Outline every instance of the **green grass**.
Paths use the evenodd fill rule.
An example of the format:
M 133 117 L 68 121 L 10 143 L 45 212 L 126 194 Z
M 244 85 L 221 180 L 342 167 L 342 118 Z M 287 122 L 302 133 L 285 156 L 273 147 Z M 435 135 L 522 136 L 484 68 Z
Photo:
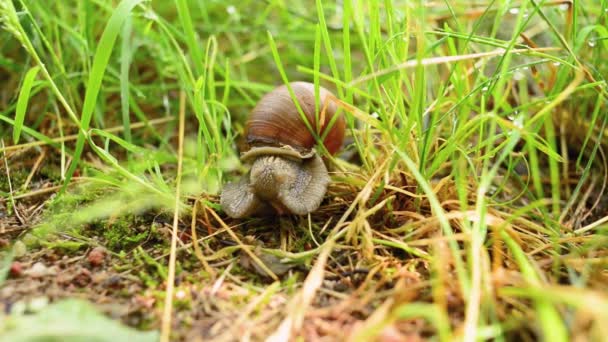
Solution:
M 312 338 L 311 331 L 339 340 L 351 333 L 361 339 L 398 333 L 444 340 L 595 339 L 604 336 L 608 295 L 605 288 L 608 246 L 606 235 L 607 135 L 608 1 L 548 1 L 434 1 L 243 1 L 239 2 L 106 0 L 43 2 L 1 0 L 0 17 L 4 29 L 0 34 L 0 129 L 4 142 L 0 192 L 12 203 L 43 206 L 41 219 L 24 228 L 64 237 L 73 235 L 64 222 L 80 225 L 146 214 L 170 215 L 180 207 L 180 232 L 188 232 L 195 198 L 201 203 L 193 228 L 201 243 L 178 245 L 177 274 L 201 274 L 201 287 L 225 284 L 242 290 L 217 311 L 239 316 L 238 322 L 258 322 L 243 329 L 256 338 L 268 337 L 283 327 L 293 336 Z M 324 205 L 309 217 L 290 219 L 291 228 L 271 219 L 228 220 L 223 214 L 216 198 L 223 184 L 247 170 L 238 160 L 247 115 L 259 98 L 274 86 L 296 80 L 306 80 L 331 89 L 342 104 L 347 123 L 347 144 L 338 156 L 326 156 L 334 178 Z M 268 254 L 311 269 L 310 273 L 293 273 L 271 284 L 262 275 L 238 267 L 239 250 L 252 256 L 253 264 L 269 262 L 257 245 Z M 150 228 L 163 249 L 151 256 L 141 248 L 128 251 L 121 267 L 133 270 L 128 261 L 146 256 L 146 263 L 169 269 L 170 237 Z M 321 279 L 364 268 L 368 275 L 345 291 L 331 290 Z M 119 231 L 105 233 L 105 244 L 118 254 L 123 244 L 116 237 L 129 232 L 127 221 L 118 221 Z M 9 176 L 31 173 L 33 178 L 54 188 L 41 198 L 39 189 Z M 142 278 L 151 291 L 158 290 L 167 272 Z M 135 227 L 128 242 L 152 249 Z M 73 213 L 62 202 L 70 203 L 74 192 L 85 199 Z M 338 308 L 343 321 L 324 316 L 322 306 Z M 179 111 L 185 113 L 185 137 L 178 137 Z M 174 311 L 185 314 L 192 308 L 180 299 Z M 30 161 L 45 153 L 46 161 L 34 169 Z M 178 138 L 184 138 L 183 156 L 178 155 Z M 214 338 L 237 332 L 229 327 Z M 43 177 L 51 172 L 59 173 L 59 180 Z M 321 322 L 336 328 L 328 332 Z M 188 329 L 173 332 L 184 337 Z

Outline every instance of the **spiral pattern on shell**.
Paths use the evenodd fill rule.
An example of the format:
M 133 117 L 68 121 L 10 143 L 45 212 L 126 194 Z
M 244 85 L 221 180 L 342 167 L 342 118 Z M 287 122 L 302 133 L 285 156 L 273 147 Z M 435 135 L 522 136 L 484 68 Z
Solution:
M 269 145 L 276 146 L 289 145 L 296 149 L 306 151 L 314 147 L 316 143 L 315 139 L 302 120 L 300 114 L 289 93 L 287 86 L 283 85 L 276 88 L 261 99 L 251 113 L 247 125 L 247 141 L 250 146 L 258 146 Z M 319 127 L 317 127 L 315 115 L 315 105 L 314 84 L 306 82 L 292 82 L 290 84 L 311 127 L 322 137 L 327 129 L 330 129 L 323 142 L 329 153 L 334 154 L 341 148 L 344 139 L 345 121 L 341 113 L 330 128 L 329 126 L 339 107 L 327 97 L 333 95 L 326 89 L 320 86 L 319 93 Z

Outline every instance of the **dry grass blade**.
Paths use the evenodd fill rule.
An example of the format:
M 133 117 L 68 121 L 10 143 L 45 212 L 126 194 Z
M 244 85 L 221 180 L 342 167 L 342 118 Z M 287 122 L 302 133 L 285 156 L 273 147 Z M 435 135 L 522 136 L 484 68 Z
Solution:
M 452 63 L 465 60 L 478 59 L 500 56 L 505 55 L 505 49 L 502 48 L 487 52 L 462 55 L 435 57 L 422 59 L 421 61 L 415 60 L 410 60 L 386 69 L 380 70 L 359 78 L 352 81 L 349 85 L 353 86 L 396 71 L 413 68 L 420 66 L 427 66 L 431 65 Z M 535 52 L 548 52 L 561 50 L 558 48 L 548 47 L 550 48 L 524 49 L 514 49 L 509 51 L 511 54 Z
M 13 189 L 12 184 L 9 167 L 7 158 L 6 151 L 4 151 L 3 156 L 4 163 L 7 180 L 8 185 L 9 189 L 9 198 L 16 216 L 19 220 L 22 226 L 25 222 L 21 216 L 18 209 L 16 205 L 15 198 L 13 195 Z M 4 143 L 4 139 L 0 139 L 0 142 L 3 149 L 4 149 L 5 145 Z
M 27 178 L 22 187 L 22 189 L 27 189 L 33 177 L 38 170 L 40 166 L 46 155 L 46 152 L 43 150 L 35 162 Z
M 251 250 L 250 246 L 244 244 L 241 240 L 227 224 L 212 210 L 210 212 L 212 215 L 228 233 L 231 237 L 238 245 L 256 264 L 258 266 L 270 277 L 277 282 L 279 279 L 275 273 L 271 271 L 258 256 Z
M 584 234 L 608 222 L 608 216 L 606 216 L 600 219 L 581 228 L 574 231 L 576 235 Z
M 300 330 L 307 311 L 315 297 L 316 292 L 320 287 L 324 278 L 324 272 L 328 257 L 333 249 L 334 243 L 334 239 L 328 239 L 321 249 L 318 259 L 304 282 L 302 288 L 292 299 L 288 306 L 287 316 L 283 320 L 276 331 L 266 340 L 269 342 L 279 342 L 291 340 L 294 333 L 296 333 Z
M 48 145 L 52 143 L 59 143 L 71 141 L 76 140 L 79 136 L 76 134 L 66 136 L 54 138 L 50 138 L 50 141 L 46 141 L 40 140 L 28 143 L 3 147 L 0 151 L 12 151 L 30 148 L 32 147 L 43 146 Z M 172 117 L 167 117 L 155 119 L 152 119 L 146 122 L 139 122 L 131 124 L 130 128 L 133 129 L 145 128 L 146 127 L 168 123 L 174 120 L 174 117 L 170 116 Z M 120 125 L 104 129 L 105 132 L 110 133 L 116 133 L 124 131 L 124 126 Z
M 179 125 L 178 142 L 178 160 L 176 180 L 175 203 L 171 240 L 167 280 L 165 298 L 161 326 L 161 334 L 160 341 L 167 342 L 170 340 L 173 302 L 173 294 L 174 290 L 177 246 L 177 235 L 180 211 L 180 195 L 184 141 L 185 114 L 186 108 L 186 93 L 181 91 L 180 96 Z
M 48 7 L 38 0 L 0 1 L 0 46 L 0 134 L 14 139 L 1 142 L 0 185 L 0 239 L 0 305 L 0 340 L 6 340 L 2 323 L 19 319 L 40 298 L 84 297 L 137 331 L 151 330 L 163 341 L 308 341 L 603 340 L 607 316 L 608 208 L 608 117 L 606 113 L 608 32 L 605 1 L 531 0 L 471 2 L 467 1 L 313 1 L 314 6 L 266 0 L 225 5 L 207 1 L 59 1 Z M 336 94 L 321 106 L 315 100 L 314 127 L 288 127 L 290 131 L 311 130 L 331 179 L 319 208 L 305 216 L 272 214 L 236 219 L 222 209 L 221 188 L 239 177 L 251 175 L 251 164 L 238 158 L 251 140 L 247 116 L 276 84 L 307 80 Z M 335 136 L 319 128 L 336 124 L 325 115 L 329 104 L 345 116 L 345 141 L 333 156 L 320 143 Z M 41 74 L 34 83 L 27 81 L 28 70 L 40 66 Z
M 214 269 L 210 267 L 207 261 L 204 256 L 200 247 L 196 231 L 196 223 L 198 208 L 201 203 L 199 199 L 197 198 L 194 203 L 192 209 L 191 231 L 192 237 L 192 244 L 194 251 L 195 255 L 200 262 L 208 273 L 213 277 L 214 277 L 216 273 Z

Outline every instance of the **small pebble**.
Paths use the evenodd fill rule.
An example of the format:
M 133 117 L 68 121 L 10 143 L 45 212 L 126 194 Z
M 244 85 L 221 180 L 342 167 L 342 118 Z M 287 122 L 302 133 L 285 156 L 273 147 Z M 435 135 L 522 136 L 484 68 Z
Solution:
M 31 277 L 36 278 L 40 278 L 48 275 L 52 275 L 56 274 L 56 270 L 52 268 L 50 268 L 46 266 L 41 262 L 36 262 L 31 268 L 23 272 L 25 274 Z
M 116 275 L 113 275 L 105 280 L 103 285 L 106 287 L 114 289 L 116 289 L 120 288 L 124 285 L 122 285 L 120 276 Z
M 88 255 L 87 259 L 90 264 L 95 267 L 103 265 L 106 253 L 104 248 L 100 247 L 94 247 Z
M 83 268 L 81 269 L 80 269 L 78 274 L 73 278 L 73 283 L 79 287 L 83 287 L 87 285 L 91 282 L 92 278 L 91 273 L 88 269 L 84 268 Z
M 55 277 L 55 281 L 57 281 L 57 283 L 65 285 L 70 283 L 72 281 L 73 277 L 69 272 L 64 271 L 62 272 L 61 272 Z
M 20 277 L 23 273 L 23 267 L 21 263 L 17 261 L 13 261 L 10 267 L 10 276 L 14 278 Z
M 105 271 L 99 271 L 101 272 L 96 272 L 92 274 L 92 278 L 91 279 L 94 284 L 101 284 L 107 281 L 109 277 L 108 273 Z
M 153 308 L 154 304 L 155 304 L 156 300 L 153 296 L 140 295 L 136 295 L 133 300 L 136 304 L 142 307 L 149 309 Z

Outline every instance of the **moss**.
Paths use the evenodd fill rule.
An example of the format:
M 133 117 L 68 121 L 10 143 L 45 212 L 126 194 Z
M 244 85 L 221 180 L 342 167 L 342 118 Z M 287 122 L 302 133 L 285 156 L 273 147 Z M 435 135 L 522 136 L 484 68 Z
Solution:
M 73 213 L 87 204 L 101 197 L 102 195 L 107 194 L 108 189 L 102 189 L 92 186 L 80 186 L 82 187 L 77 187 L 56 198 L 50 202 L 45 213 L 51 217 L 60 213 Z
M 58 240 L 54 241 L 41 241 L 41 245 L 46 248 L 62 250 L 64 252 L 74 252 L 83 248 L 88 245 L 83 242 L 76 241 L 62 240 Z
M 106 242 L 106 246 L 111 250 L 119 252 L 119 251 L 129 249 L 145 241 L 150 235 L 155 233 L 154 225 L 151 225 L 152 228 L 143 225 L 140 219 L 133 215 L 128 215 L 126 216 L 117 218 L 112 220 L 108 220 L 101 225 L 102 235 Z
M 19 189 L 22 184 L 24 184 L 26 180 L 29 175 L 29 170 L 24 168 L 14 169 L 10 168 L 10 182 L 13 190 Z M 4 163 L 2 160 L 1 164 L 3 169 L 0 173 L 0 191 L 7 193 L 11 192 L 10 191 L 9 183 L 9 179 L 7 176 L 6 171 L 4 167 Z
M 74 214 L 80 212 L 87 204 L 100 197 L 102 193 L 99 189 L 81 187 L 75 189 L 47 202 L 47 208 L 43 213 L 41 223 L 33 228 L 32 233 L 39 241 L 40 245 L 46 242 L 53 242 L 55 239 L 54 233 L 59 231 L 66 232 L 80 236 L 88 224 L 79 223 L 74 218 Z
M 59 183 L 62 181 L 60 168 L 52 166 L 54 165 L 52 164 L 48 165 L 46 165 L 40 169 L 39 174 L 44 177 L 51 182 L 55 183 Z

